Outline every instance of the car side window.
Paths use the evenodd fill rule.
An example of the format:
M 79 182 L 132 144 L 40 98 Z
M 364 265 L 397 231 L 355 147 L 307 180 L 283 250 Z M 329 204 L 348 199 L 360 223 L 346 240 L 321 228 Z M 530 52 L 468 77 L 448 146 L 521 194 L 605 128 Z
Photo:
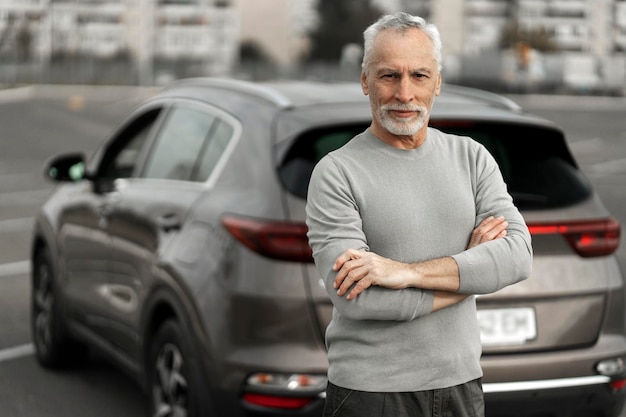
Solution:
M 148 160 L 142 176 L 146 178 L 199 181 L 206 181 L 218 165 L 234 134 L 234 128 L 223 118 L 205 108 L 188 104 L 178 104 L 172 107 L 164 119 L 156 136 L 154 147 Z
M 147 111 L 132 121 L 118 133 L 106 150 L 98 171 L 98 177 L 108 179 L 127 178 L 132 176 L 134 172 L 142 150 L 161 111 L 161 107 Z
M 204 148 L 215 120 L 215 116 L 191 106 L 179 105 L 172 108 L 168 113 L 157 135 L 154 148 L 147 162 L 143 177 L 148 178 L 182 180 L 190 180 L 199 156 Z
M 224 121 L 218 120 L 212 134 L 208 140 L 199 163 L 198 169 L 193 178 L 198 181 L 203 181 L 207 180 L 219 162 L 228 145 L 233 137 L 234 130 L 233 127 Z

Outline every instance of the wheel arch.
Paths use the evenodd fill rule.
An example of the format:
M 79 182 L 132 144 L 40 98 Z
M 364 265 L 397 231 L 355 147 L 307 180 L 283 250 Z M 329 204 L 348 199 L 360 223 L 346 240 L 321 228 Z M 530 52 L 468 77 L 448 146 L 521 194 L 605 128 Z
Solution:
M 153 344 L 153 340 L 158 339 L 158 333 L 164 323 L 173 321 L 188 339 L 190 354 L 196 364 L 191 370 L 197 377 L 196 381 L 202 381 L 196 386 L 201 387 L 203 395 L 196 393 L 196 402 L 190 416 L 198 416 L 205 415 L 207 410 L 211 410 L 209 415 L 214 415 L 215 400 L 216 378 L 212 371 L 215 370 L 215 363 L 211 354 L 204 329 L 199 314 L 191 300 L 190 296 L 180 288 L 172 288 L 171 284 L 161 284 L 150 293 L 149 300 L 145 304 L 141 330 L 142 331 L 141 362 L 144 369 L 143 376 L 141 383 L 150 399 L 151 352 Z
M 54 233 L 50 224 L 46 221 L 40 218 L 34 224 L 30 250 L 31 276 L 31 280 L 34 279 L 34 265 L 38 255 L 44 250 L 48 250 L 52 260 L 52 267 L 56 278 L 59 279 L 59 268 L 56 261 L 58 258 L 58 249 L 55 244 Z
M 170 284 L 160 284 L 153 289 L 147 299 L 142 316 L 141 330 L 142 344 L 141 352 L 142 356 L 142 364 L 145 370 L 149 367 L 149 354 L 151 342 L 161 325 L 166 321 L 172 319 L 183 327 L 192 339 L 194 347 L 194 354 L 206 369 L 208 364 L 213 364 L 213 356 L 209 350 L 210 345 L 200 315 L 191 299 L 183 289 L 174 287 Z
M 31 249 L 31 264 L 30 279 L 31 283 L 30 312 L 30 329 L 38 362 L 46 368 L 66 368 L 82 364 L 87 352 L 86 346 L 72 335 L 68 326 L 67 306 L 59 300 L 63 298 L 59 283 L 59 270 L 55 249 L 42 234 L 38 234 L 36 227 Z M 45 270 L 47 279 L 43 281 Z

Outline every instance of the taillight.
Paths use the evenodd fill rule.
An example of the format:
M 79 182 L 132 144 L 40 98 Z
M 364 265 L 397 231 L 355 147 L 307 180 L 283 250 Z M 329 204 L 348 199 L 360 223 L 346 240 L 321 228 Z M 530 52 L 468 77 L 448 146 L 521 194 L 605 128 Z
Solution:
M 258 407 L 282 409 L 289 409 L 293 410 L 302 408 L 322 397 L 325 392 L 327 381 L 326 375 L 308 374 L 255 373 L 249 376 L 244 387 L 244 392 L 242 398 L 245 404 L 251 406 Z
M 623 379 L 620 379 L 612 380 L 609 384 L 611 388 L 614 392 L 624 390 L 626 387 L 626 379 L 621 378 Z
M 283 409 L 289 409 L 293 410 L 302 408 L 312 402 L 315 399 L 311 397 L 294 397 L 270 395 L 266 394 L 248 393 L 244 393 L 242 398 L 246 404 L 261 407 Z
M 543 223 L 528 223 L 529 232 L 533 235 L 539 235 L 558 234 L 563 236 L 574 250 L 582 257 L 595 257 L 608 255 L 616 251 L 619 245 L 620 235 L 620 223 L 615 219 L 610 217 L 601 219 L 578 221 L 570 221 Z
M 273 259 L 300 262 L 313 262 L 312 251 L 308 244 L 307 233 L 308 229 L 305 223 L 298 222 L 275 221 L 232 215 L 224 215 L 221 222 L 229 232 L 239 241 L 247 247 L 259 254 Z

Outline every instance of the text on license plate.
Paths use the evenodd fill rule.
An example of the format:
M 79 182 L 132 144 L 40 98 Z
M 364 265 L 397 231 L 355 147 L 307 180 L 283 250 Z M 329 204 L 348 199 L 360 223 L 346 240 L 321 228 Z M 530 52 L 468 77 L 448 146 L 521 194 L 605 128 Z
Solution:
M 481 339 L 483 346 L 512 345 L 516 345 L 523 344 L 536 338 L 537 335 L 535 313 L 533 308 L 508 308 L 506 309 L 486 309 L 478 310 L 478 318 L 481 334 Z

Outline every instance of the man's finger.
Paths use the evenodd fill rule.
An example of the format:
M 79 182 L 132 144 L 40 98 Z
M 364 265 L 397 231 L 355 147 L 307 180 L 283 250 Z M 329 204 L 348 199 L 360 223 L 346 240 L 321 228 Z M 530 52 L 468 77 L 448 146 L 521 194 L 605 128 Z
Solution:
M 333 282 L 333 287 L 334 289 L 338 289 L 342 283 L 343 283 L 347 276 L 350 271 L 350 267 L 346 265 L 349 260 L 345 260 L 347 261 L 343 262 L 335 277 L 334 284 Z
M 333 270 L 335 271 L 339 271 L 347 261 L 351 259 L 351 257 L 347 250 L 346 252 L 342 253 L 336 260 L 333 266 Z
M 353 272 L 352 276 L 350 273 L 361 265 L 356 259 L 347 259 L 343 264 L 337 273 L 333 284 L 333 288 L 338 290 L 339 295 L 343 295 L 343 294 L 352 284 L 355 281 Z
M 357 259 L 361 257 L 363 251 L 358 250 L 354 249 L 348 249 L 337 258 L 333 266 L 333 271 L 339 271 L 343 266 L 346 262 L 352 259 Z
M 347 296 L 346 299 L 349 300 L 353 299 L 365 290 L 371 286 L 371 280 L 369 279 L 364 278 L 359 280 Z
M 509 224 L 505 219 L 504 216 L 495 217 L 489 216 L 482 221 L 472 232 L 470 236 L 470 241 L 467 248 L 470 248 L 489 241 L 501 238 L 506 236 L 506 230 Z

